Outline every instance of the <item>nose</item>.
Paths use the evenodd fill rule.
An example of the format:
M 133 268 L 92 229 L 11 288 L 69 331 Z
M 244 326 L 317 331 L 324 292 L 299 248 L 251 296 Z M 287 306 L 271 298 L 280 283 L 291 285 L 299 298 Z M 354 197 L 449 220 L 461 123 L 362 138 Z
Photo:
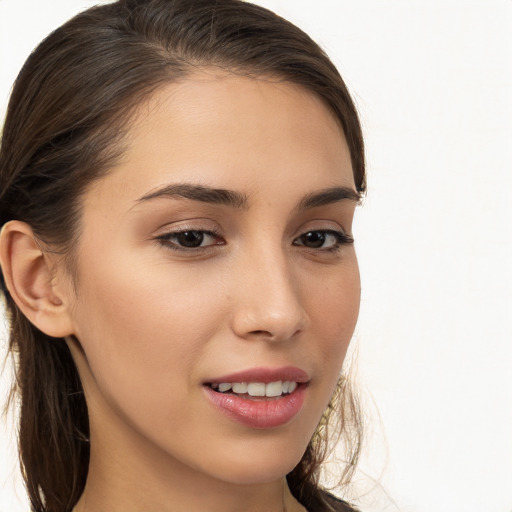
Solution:
M 273 251 L 267 250 L 241 263 L 236 286 L 237 290 L 234 294 L 236 305 L 234 309 L 232 320 L 232 329 L 238 337 L 246 339 L 265 339 L 269 341 L 284 341 L 292 339 L 305 330 L 309 324 L 309 319 L 301 298 L 301 286 L 299 281 L 294 278 L 292 271 L 292 263 L 288 261 L 282 251 Z

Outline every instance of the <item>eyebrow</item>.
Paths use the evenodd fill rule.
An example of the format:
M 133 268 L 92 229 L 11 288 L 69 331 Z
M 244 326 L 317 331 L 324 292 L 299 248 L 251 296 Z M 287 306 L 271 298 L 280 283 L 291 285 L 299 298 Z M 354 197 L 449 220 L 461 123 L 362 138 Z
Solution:
M 302 199 L 298 205 L 297 210 L 301 211 L 327 205 L 339 202 L 345 200 L 353 201 L 357 203 L 361 200 L 360 196 L 353 188 L 341 186 L 343 187 L 337 187 L 327 188 L 320 191 L 308 194 Z
M 194 184 L 184 184 L 171 184 L 153 191 L 143 196 L 137 200 L 137 203 L 148 201 L 157 198 L 183 198 L 213 204 L 223 205 L 238 208 L 248 208 L 248 199 L 247 195 L 237 191 Z M 345 200 L 360 202 L 360 195 L 352 188 L 342 186 L 340 187 L 333 187 L 310 193 L 303 197 L 296 208 L 297 211 L 302 211 L 335 203 Z
M 212 188 L 207 186 L 192 184 L 171 184 L 149 193 L 140 198 L 137 202 L 141 202 L 163 197 L 172 198 L 183 198 L 212 204 L 216 204 L 228 206 L 236 208 L 246 208 L 248 204 L 248 200 L 246 195 L 236 191 L 219 188 Z

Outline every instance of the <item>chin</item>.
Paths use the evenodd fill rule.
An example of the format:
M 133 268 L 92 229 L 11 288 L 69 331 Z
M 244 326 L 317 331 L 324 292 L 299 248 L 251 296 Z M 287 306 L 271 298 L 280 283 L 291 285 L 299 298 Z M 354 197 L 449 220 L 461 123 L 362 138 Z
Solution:
M 308 443 L 303 441 L 298 443 L 283 442 L 279 443 L 240 443 L 239 449 L 223 456 L 215 465 L 215 474 L 210 470 L 210 474 L 223 481 L 239 485 L 252 485 L 269 483 L 283 478 L 293 470 L 300 461 Z
M 281 463 L 271 464 L 247 463 L 226 470 L 221 473 L 217 473 L 215 477 L 230 484 L 245 486 L 265 484 L 280 480 L 293 470 L 296 464 L 285 464 Z

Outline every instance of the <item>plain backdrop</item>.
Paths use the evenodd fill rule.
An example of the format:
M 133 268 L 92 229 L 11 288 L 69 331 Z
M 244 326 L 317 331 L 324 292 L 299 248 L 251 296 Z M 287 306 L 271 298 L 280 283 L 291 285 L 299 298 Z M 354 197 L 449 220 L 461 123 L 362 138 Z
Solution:
M 512 0 L 497 0 L 259 0 L 263 4 L 301 26 L 320 43 L 336 63 L 353 94 L 362 118 L 367 144 L 369 191 L 364 205 L 357 213 L 355 233 L 362 275 L 362 310 L 356 334 L 358 378 L 370 428 L 354 493 L 358 493 L 362 508 L 368 512 L 512 512 L 512 27 Z M 98 2 L 83 0 L 0 0 L 0 112 L 4 111 L 11 84 L 28 53 L 48 33 L 79 10 Z M 0 512 L 26 512 L 28 508 L 17 470 L 12 417 L 0 424 Z M 7 395 L 8 370 L 0 383 L 0 397 Z M 6 351 L 2 336 L 0 357 Z

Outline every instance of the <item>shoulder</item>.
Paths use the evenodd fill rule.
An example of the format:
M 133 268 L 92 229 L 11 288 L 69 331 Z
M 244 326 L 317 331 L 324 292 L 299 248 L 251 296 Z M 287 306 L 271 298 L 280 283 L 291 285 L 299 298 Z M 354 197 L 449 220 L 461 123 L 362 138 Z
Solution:
M 315 497 L 310 504 L 308 508 L 308 512 L 360 512 L 349 504 L 326 491 L 321 490 Z

